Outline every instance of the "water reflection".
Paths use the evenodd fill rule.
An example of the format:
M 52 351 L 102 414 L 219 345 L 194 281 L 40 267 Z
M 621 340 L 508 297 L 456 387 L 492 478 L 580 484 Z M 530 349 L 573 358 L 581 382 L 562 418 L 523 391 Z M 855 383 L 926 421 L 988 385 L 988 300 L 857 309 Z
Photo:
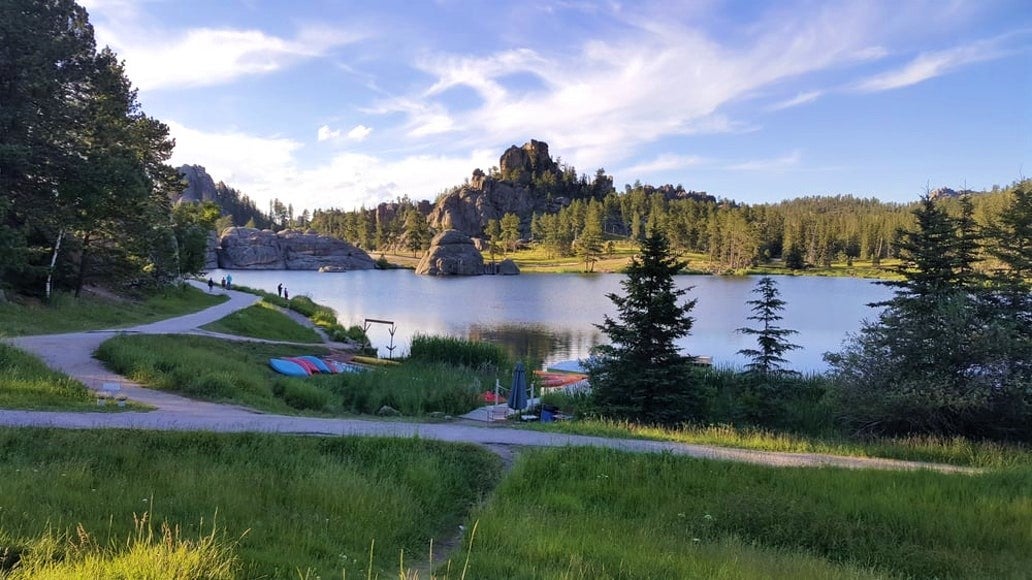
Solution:
M 576 331 L 551 327 L 541 324 L 504 324 L 486 325 L 477 324 L 470 326 L 467 337 L 474 340 L 481 340 L 501 345 L 517 360 L 525 360 L 530 367 L 547 366 L 556 362 L 581 357 L 593 347 L 603 343 L 605 337 L 596 329 L 585 331 Z

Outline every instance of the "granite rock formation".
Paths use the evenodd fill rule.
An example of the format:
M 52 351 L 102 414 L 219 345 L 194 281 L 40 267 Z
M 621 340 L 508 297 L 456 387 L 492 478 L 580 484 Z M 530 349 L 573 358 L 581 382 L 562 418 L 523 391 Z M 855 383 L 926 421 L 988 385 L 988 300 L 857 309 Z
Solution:
M 261 230 L 250 228 L 234 227 L 226 230 L 221 237 L 218 257 L 219 267 L 226 269 L 256 269 L 317 270 L 323 267 L 329 267 L 337 271 L 367 269 L 375 269 L 375 263 L 366 252 L 344 241 L 318 234 L 312 231 L 285 230 L 277 233 L 270 230 Z
M 416 274 L 436 276 L 467 276 L 480 275 L 484 273 L 484 265 L 482 255 L 475 247 L 471 238 L 467 235 L 454 229 L 441 232 L 434 237 L 427 253 L 417 265 Z

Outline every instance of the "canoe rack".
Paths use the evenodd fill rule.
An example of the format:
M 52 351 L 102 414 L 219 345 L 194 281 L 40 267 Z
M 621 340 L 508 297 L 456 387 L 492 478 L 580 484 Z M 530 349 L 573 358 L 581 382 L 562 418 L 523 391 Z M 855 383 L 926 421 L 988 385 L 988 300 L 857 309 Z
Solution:
M 389 325 L 388 332 L 390 336 L 389 344 L 385 348 L 389 351 L 388 359 L 393 360 L 393 352 L 397 347 L 394 343 L 394 336 L 397 329 L 396 325 L 393 321 L 378 319 L 368 318 L 364 319 L 363 330 L 366 334 L 367 343 L 366 346 L 370 347 L 372 346 L 367 333 L 373 324 L 378 324 Z

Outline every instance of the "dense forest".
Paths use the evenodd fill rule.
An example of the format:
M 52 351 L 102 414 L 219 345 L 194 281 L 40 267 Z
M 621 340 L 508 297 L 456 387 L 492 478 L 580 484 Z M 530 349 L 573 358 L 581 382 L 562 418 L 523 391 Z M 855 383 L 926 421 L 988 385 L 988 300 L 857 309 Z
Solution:
M 182 258 L 201 254 L 183 246 L 212 228 L 218 213 L 202 206 L 173 209 L 169 199 L 184 187 L 180 174 L 166 163 L 174 147 L 166 125 L 143 113 L 122 63 L 109 48 L 97 49 L 86 11 L 71 0 L 6 0 L 0 4 L 0 196 L 0 288 L 48 296 L 55 287 L 79 291 L 95 277 L 128 290 L 163 285 L 198 266 Z

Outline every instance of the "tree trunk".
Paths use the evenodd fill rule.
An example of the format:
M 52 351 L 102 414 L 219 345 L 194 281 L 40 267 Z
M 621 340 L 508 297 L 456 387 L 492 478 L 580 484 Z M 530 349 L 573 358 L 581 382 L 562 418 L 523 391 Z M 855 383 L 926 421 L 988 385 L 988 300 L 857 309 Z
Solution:
M 82 248 L 80 256 L 78 273 L 76 282 L 75 293 L 75 297 L 79 299 L 85 279 L 88 257 L 88 251 L 91 235 L 90 231 L 84 234 L 82 242 Z
M 48 302 L 50 300 L 52 291 L 52 280 L 55 267 L 64 233 L 64 229 L 61 229 L 55 242 L 52 254 L 51 262 L 48 271 L 45 289 L 45 297 Z

